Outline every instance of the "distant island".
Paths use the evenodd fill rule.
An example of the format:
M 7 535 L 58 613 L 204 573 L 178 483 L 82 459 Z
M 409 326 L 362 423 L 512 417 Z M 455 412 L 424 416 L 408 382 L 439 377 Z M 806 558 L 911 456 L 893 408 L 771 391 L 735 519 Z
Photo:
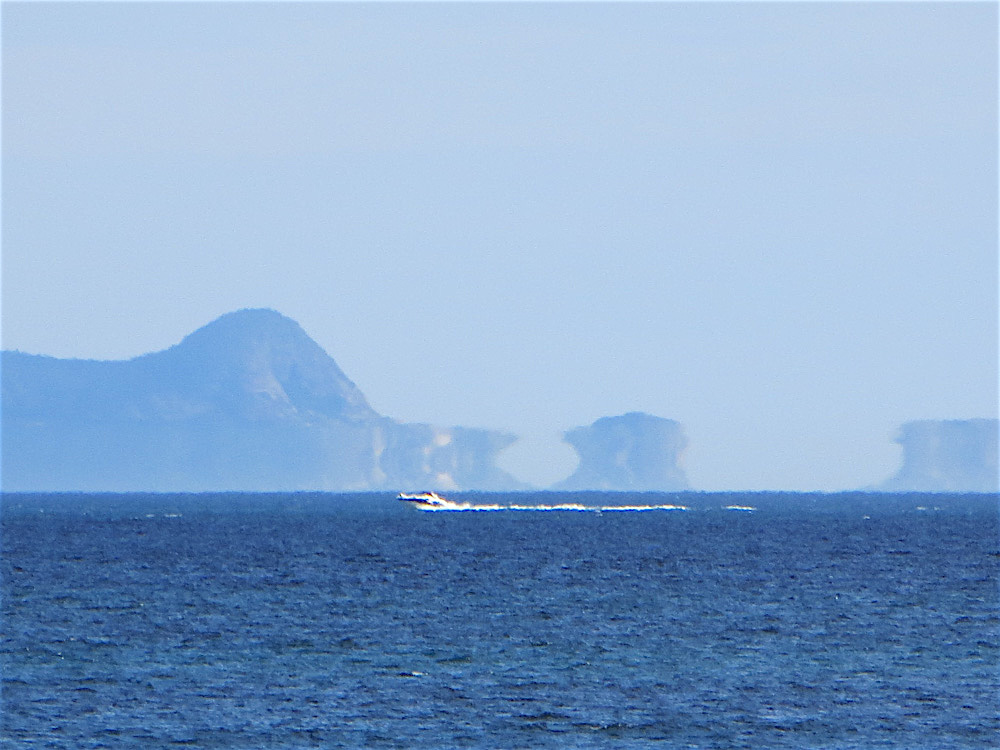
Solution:
M 1000 432 L 1000 421 L 993 419 L 970 419 L 966 420 L 924 420 L 905 423 L 900 429 L 896 441 L 904 448 L 903 463 L 897 474 L 878 488 L 885 491 L 966 492 L 1000 492 L 1000 468 L 998 464 L 998 436 Z
M 121 361 L 62 359 L 13 351 L 2 352 L 2 486 L 4 491 L 240 491 L 517 490 L 534 489 L 497 466 L 498 455 L 517 440 L 516 435 L 484 428 L 403 423 L 376 412 L 332 358 L 292 320 L 270 309 L 247 309 L 226 314 L 194 332 L 169 349 Z M 566 431 L 564 439 L 581 457 L 577 471 L 551 489 L 577 490 L 677 491 L 690 488 L 679 460 L 687 442 L 679 422 L 634 411 L 598 419 L 593 424 Z M 997 419 L 908 423 L 899 434 L 905 457 L 900 472 L 876 489 L 886 491 L 997 492 Z
M 514 435 L 488 430 L 401 423 L 377 413 L 332 359 L 293 321 L 272 310 L 248 309 L 224 315 L 166 350 L 125 361 L 65 360 L 16 352 L 3 352 L 3 486 L 5 490 L 129 491 L 294 490 L 361 491 L 418 487 L 445 490 L 472 487 L 491 490 L 526 488 L 524 484 L 495 466 L 496 454 L 516 440 Z

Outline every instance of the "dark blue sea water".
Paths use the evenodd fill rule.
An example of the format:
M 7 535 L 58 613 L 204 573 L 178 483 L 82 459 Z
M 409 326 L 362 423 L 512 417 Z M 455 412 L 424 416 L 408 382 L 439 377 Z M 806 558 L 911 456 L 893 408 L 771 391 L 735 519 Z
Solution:
M 690 510 L 633 512 L 421 512 L 386 495 L 5 495 L 2 507 L 2 747 L 101 748 L 850 748 L 992 748 L 1000 745 L 1000 547 L 997 496 L 897 495 L 542 494 L 461 497 L 474 503 L 681 504 Z

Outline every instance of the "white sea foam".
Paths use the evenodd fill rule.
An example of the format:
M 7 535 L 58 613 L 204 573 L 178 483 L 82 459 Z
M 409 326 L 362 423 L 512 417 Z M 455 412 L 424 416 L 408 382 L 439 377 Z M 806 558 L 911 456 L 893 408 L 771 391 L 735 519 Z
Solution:
M 724 507 L 726 510 L 743 511 L 748 512 L 757 510 L 757 508 L 752 506 L 736 505 L 729 505 Z

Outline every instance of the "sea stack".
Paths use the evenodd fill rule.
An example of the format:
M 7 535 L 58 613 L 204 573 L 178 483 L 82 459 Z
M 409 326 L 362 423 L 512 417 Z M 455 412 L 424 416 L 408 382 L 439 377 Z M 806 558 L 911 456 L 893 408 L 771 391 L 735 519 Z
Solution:
M 679 461 L 687 442 L 679 422 L 639 412 L 633 412 L 618 416 L 600 418 L 589 426 L 575 428 L 565 433 L 564 440 L 576 450 L 580 459 L 579 468 L 570 476 L 552 489 L 567 490 L 674 491 L 687 489 L 689 485 Z
M 903 424 L 895 441 L 903 447 L 903 464 L 898 473 L 878 488 L 885 491 L 955 492 L 1000 492 L 1000 471 L 998 467 L 998 437 L 1000 422 L 996 419 L 970 419 L 966 420 L 928 420 L 914 421 Z

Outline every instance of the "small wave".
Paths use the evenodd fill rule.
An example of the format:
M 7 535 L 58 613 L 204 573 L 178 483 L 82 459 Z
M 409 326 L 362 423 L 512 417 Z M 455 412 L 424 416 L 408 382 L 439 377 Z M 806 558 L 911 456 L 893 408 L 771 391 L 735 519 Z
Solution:
M 758 509 L 754 506 L 736 505 L 729 505 L 724 507 L 727 510 L 741 511 L 748 512 L 756 511 Z

